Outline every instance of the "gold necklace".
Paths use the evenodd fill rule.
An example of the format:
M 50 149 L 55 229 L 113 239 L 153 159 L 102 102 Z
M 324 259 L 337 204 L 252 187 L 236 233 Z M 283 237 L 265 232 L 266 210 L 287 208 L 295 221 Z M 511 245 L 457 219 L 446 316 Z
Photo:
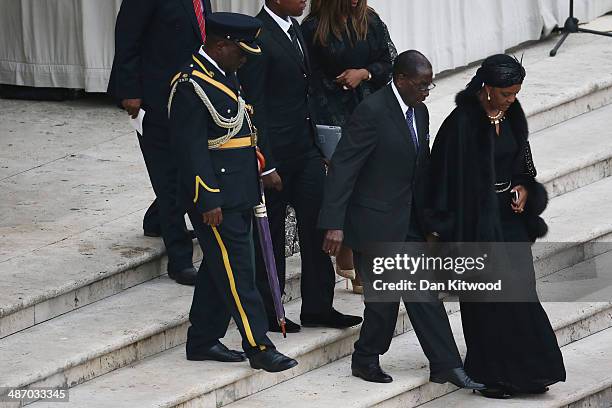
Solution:
M 506 113 L 500 109 L 499 112 L 497 115 L 493 116 L 491 116 L 487 114 L 487 116 L 489 119 L 491 124 L 496 125 L 500 124 L 505 118 L 504 114 Z

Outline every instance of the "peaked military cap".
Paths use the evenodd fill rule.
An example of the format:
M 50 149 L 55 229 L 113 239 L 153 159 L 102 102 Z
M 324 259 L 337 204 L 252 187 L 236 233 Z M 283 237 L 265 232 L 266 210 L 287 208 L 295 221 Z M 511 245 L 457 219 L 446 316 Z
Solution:
M 242 14 L 225 12 L 217 12 L 209 14 L 206 20 L 206 28 L 209 33 L 218 35 L 225 39 L 233 41 L 241 48 L 245 51 L 252 54 L 261 54 L 261 49 L 256 41 L 260 33 L 262 25 L 260 21 L 253 17 Z

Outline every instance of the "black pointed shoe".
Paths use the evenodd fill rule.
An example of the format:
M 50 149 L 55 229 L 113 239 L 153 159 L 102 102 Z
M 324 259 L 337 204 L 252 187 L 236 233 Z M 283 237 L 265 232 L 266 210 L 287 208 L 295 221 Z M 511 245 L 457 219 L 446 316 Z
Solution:
M 286 333 L 297 333 L 301 331 L 301 326 L 285 317 L 285 325 Z M 280 326 L 277 321 L 275 317 L 268 319 L 269 330 L 267 331 L 272 332 L 281 333 L 282 331 Z
M 296 366 L 298 362 L 291 358 L 286 356 L 274 349 L 268 348 L 249 357 L 250 366 L 255 369 L 262 369 L 268 372 L 279 372 L 287 370 Z
M 379 364 L 375 362 L 364 366 L 353 364 L 351 368 L 353 376 L 361 378 L 366 381 L 370 382 L 381 383 L 391 383 L 393 380 L 393 378 L 382 370 Z
M 478 383 L 471 379 L 462 367 L 458 368 L 450 369 L 437 374 L 432 374 L 430 377 L 430 381 L 436 383 L 442 384 L 448 382 L 449 382 L 460 388 L 476 390 L 483 390 L 487 388 L 484 384 Z
M 489 388 L 482 390 L 477 390 L 481 395 L 482 395 L 487 398 L 494 399 L 508 399 L 512 398 L 512 394 L 506 390 L 502 388 L 498 388 L 492 387 L 493 388 Z M 477 391 L 473 390 L 474 394 Z
M 181 285 L 194 286 L 196 282 L 197 275 L 197 271 L 193 266 L 191 267 L 185 268 L 179 271 L 168 272 L 169 277 Z
M 361 317 L 357 316 L 343 314 L 333 309 L 327 313 L 321 314 L 301 314 L 301 324 L 305 327 L 318 327 L 341 328 L 346 328 L 355 326 L 360 324 L 363 320 Z
M 192 361 L 208 361 L 231 362 L 241 362 L 246 360 L 246 355 L 242 352 L 231 350 L 221 343 L 218 343 L 213 346 L 207 350 L 195 353 L 187 352 L 187 360 Z

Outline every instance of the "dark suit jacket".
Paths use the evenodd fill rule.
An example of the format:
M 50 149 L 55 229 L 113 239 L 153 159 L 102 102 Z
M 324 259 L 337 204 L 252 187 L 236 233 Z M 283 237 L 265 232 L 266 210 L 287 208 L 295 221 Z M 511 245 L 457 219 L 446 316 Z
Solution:
M 117 19 L 115 31 L 115 56 L 108 88 L 108 93 L 118 100 L 133 98 L 143 98 L 143 108 L 150 120 L 164 123 L 167 119 L 167 105 L 170 81 L 182 65 L 202 43 L 201 35 L 194 9 L 192 0 L 123 0 Z M 205 14 L 211 13 L 210 0 L 204 0 Z
M 424 185 L 429 161 L 429 113 L 424 103 L 414 108 L 420 145 L 418 155 L 414 147 L 404 115 L 390 85 L 388 85 L 368 98 L 358 106 L 348 124 L 332 159 L 325 185 L 324 201 L 319 219 L 319 228 L 327 230 L 345 230 L 345 244 L 358 251 L 371 242 L 404 242 L 409 235 L 414 235 L 412 224 L 419 225 L 421 236 L 423 231 L 418 222 L 410 218 L 417 216 L 417 221 L 421 219 L 425 197 Z
M 202 56 L 197 53 L 183 68 L 175 81 L 178 81 L 177 89 L 172 101 L 170 119 L 170 136 L 177 159 L 179 171 L 179 201 L 186 210 L 194 207 L 201 214 L 220 206 L 224 211 L 242 211 L 249 210 L 260 202 L 259 182 L 255 149 L 250 147 L 226 150 L 208 150 L 208 139 L 215 139 L 227 134 L 227 130 L 220 127 L 214 122 L 208 110 L 194 90 L 194 86 L 187 80 L 190 78 L 200 85 L 218 111 L 227 116 L 236 116 L 238 107 L 237 98 L 239 87 L 235 74 L 224 75 Z M 248 123 L 245 119 L 242 129 L 234 138 L 239 138 L 251 134 Z
M 276 166 L 278 162 L 287 161 L 313 149 L 315 129 L 308 137 L 305 137 L 304 126 L 313 126 L 310 102 L 310 67 L 307 49 L 298 22 L 292 18 L 293 24 L 305 55 L 305 61 L 301 58 L 289 38 L 267 12 L 263 9 L 256 17 L 264 24 L 259 40 L 263 55 L 249 57 L 248 61 L 238 74 L 248 100 L 255 108 L 255 124 L 258 129 L 260 143 L 266 157 L 268 169 Z

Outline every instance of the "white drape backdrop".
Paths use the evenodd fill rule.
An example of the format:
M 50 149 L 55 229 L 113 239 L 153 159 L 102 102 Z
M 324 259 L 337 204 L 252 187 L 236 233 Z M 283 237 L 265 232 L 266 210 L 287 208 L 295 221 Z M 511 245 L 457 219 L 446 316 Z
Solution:
M 0 83 L 41 87 L 60 87 L 82 89 L 93 92 L 104 92 L 109 78 L 114 54 L 114 22 L 122 0 L 0 0 Z
M 122 0 L 0 0 L 0 83 L 44 87 L 82 88 L 90 92 L 103 92 L 106 88 L 114 52 L 114 21 Z M 563 24 L 568 15 L 568 0 L 370 0 L 370 4 L 378 11 L 388 26 L 399 51 L 414 48 L 421 50 L 430 58 L 437 72 L 462 66 L 530 40 L 535 40 L 550 32 L 554 26 Z M 585 23 L 612 10 L 612 0 L 576 0 L 576 17 Z M 253 15 L 260 9 L 263 0 L 212 0 L 214 10 L 242 12 Z

